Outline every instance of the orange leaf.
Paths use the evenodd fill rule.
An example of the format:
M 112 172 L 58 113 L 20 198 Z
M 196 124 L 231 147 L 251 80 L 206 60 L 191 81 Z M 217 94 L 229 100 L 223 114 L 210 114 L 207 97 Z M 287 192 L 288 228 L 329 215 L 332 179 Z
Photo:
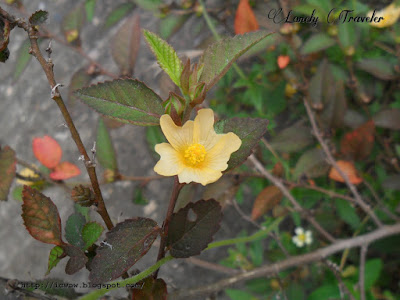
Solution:
M 62 154 L 62 150 L 60 146 L 57 141 L 52 138 L 48 136 L 44 136 L 43 138 L 34 138 L 32 144 L 33 152 L 36 158 L 46 167 L 51 169 L 57 166 L 61 159 Z
M 259 29 L 259 26 L 255 16 L 248 2 L 248 0 L 241 0 L 238 6 L 236 13 L 234 25 L 236 35 L 237 34 L 243 34 L 247 32 L 255 31 Z
M 281 200 L 283 196 L 282 192 L 275 186 L 269 186 L 260 192 L 260 193 L 257 197 L 254 203 L 251 216 L 252 219 L 255 220 L 266 213 L 280 203 Z
M 336 162 L 338 166 L 343 173 L 346 174 L 352 184 L 360 184 L 363 180 L 358 175 L 357 171 L 353 163 L 349 161 L 340 160 Z M 336 168 L 332 167 L 329 174 L 329 178 L 334 180 L 340 182 L 344 183 L 345 181 L 336 169 Z
M 25 185 L 23 191 L 23 202 L 22 209 L 23 211 L 22 216 L 26 228 L 32 237 L 44 243 L 54 244 L 59 246 L 64 244 L 61 238 L 61 222 L 57 207 L 55 205 L 50 198 L 47 197 L 37 190 Z
M 347 133 L 341 140 L 341 152 L 346 156 L 352 159 L 356 159 L 361 160 L 367 158 L 371 152 L 374 145 L 374 139 L 375 125 L 373 120 L 370 120 L 356 129 L 351 132 Z
M 62 162 L 54 168 L 54 171 L 50 174 L 50 178 L 54 180 L 63 180 L 71 178 L 79 175 L 80 173 L 80 169 L 75 165 L 69 162 Z
M 289 63 L 290 61 L 290 57 L 286 55 L 279 55 L 277 59 L 277 63 L 280 69 L 284 69 Z

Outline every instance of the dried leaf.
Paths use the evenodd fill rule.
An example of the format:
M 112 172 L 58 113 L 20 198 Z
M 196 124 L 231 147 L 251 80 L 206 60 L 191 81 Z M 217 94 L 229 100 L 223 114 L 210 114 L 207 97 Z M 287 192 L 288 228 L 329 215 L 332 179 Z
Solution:
M 151 276 L 150 276 L 135 285 L 140 286 L 140 288 L 132 288 L 132 300 L 167 300 L 167 288 L 166 284 L 162 278 L 155 279 Z
M 51 173 L 50 174 L 50 178 L 54 180 L 63 180 L 71 178 L 80 175 L 80 170 L 76 165 L 69 162 L 62 162 L 55 167 L 53 172 Z
M 139 218 L 125 220 L 124 222 L 118 224 L 106 234 L 106 239 L 102 246 L 97 249 L 96 254 L 91 264 L 91 272 L 89 277 L 92 283 L 95 284 L 107 282 L 117 278 L 125 272 L 143 256 L 145 255 L 160 232 L 160 229 L 154 220 L 139 217 Z
M 32 237 L 44 243 L 54 244 L 60 246 L 64 244 L 61 238 L 61 222 L 57 207 L 54 204 L 51 199 L 45 196 L 40 192 L 25 185 L 24 187 L 23 194 L 22 217 L 26 228 Z
M 235 30 L 235 34 L 243 34 L 248 32 L 255 31 L 259 29 L 259 25 L 252 9 L 249 4 L 248 0 L 240 0 L 236 13 L 234 25 Z
M 373 117 L 374 122 L 377 127 L 381 127 L 390 129 L 395 130 L 400 130 L 400 110 L 395 108 L 391 109 L 382 110 L 375 115 Z
M 349 179 L 352 184 L 358 184 L 362 182 L 362 178 L 359 177 L 356 169 L 353 163 L 349 161 L 340 160 L 336 162 L 338 163 L 337 164 L 340 169 Z M 336 168 L 332 167 L 329 174 L 329 178 L 334 180 L 340 182 L 344 183 L 345 181 L 336 169 Z
M 62 150 L 58 142 L 49 136 L 47 135 L 41 138 L 34 138 L 32 144 L 33 153 L 38 160 L 47 168 L 52 169 L 56 167 L 59 163 L 61 159 L 62 155 Z
M 128 76 L 132 76 L 137 56 L 140 46 L 140 22 L 139 15 L 135 14 L 134 16 L 126 20 L 126 21 L 120 28 L 115 35 L 112 40 L 111 49 L 111 53 L 114 60 L 118 66 L 121 72 L 121 75 Z
M 214 234 L 218 231 L 220 222 L 222 218 L 221 206 L 216 200 L 201 200 L 194 203 L 190 203 L 177 212 L 173 214 L 169 226 L 169 231 L 167 239 L 167 246 L 170 247 L 170 252 L 173 257 L 180 258 L 185 258 L 199 254 L 212 240 Z
M 65 254 L 69 256 L 70 258 L 66 265 L 65 270 L 66 274 L 70 275 L 74 274 L 84 267 L 88 261 L 88 258 L 82 250 L 75 246 L 67 244 L 66 244 L 62 246 L 65 253 Z
M 283 195 L 279 188 L 275 186 L 269 186 L 265 188 L 264 188 L 257 197 L 253 205 L 253 207 L 251 217 L 254 220 L 258 219 L 261 216 L 267 213 L 268 212 L 280 203 L 283 197 Z
M 115 171 L 118 169 L 116 155 L 115 151 L 110 135 L 106 126 L 101 118 L 99 118 L 97 129 L 96 148 L 97 158 L 99 162 L 103 168 L 108 169 Z
M 279 55 L 277 59 L 277 63 L 279 68 L 282 69 L 286 68 L 290 61 L 290 57 L 287 55 Z
M 367 158 L 370 154 L 372 150 L 374 145 L 374 141 L 375 125 L 373 120 L 371 120 L 356 129 L 344 135 L 341 141 L 341 151 L 344 155 L 350 159 L 354 159 L 363 160 Z
M 50 252 L 49 256 L 48 265 L 48 269 L 45 275 L 48 275 L 53 268 L 59 263 L 59 261 L 66 256 L 62 247 L 60 246 L 55 246 Z
M 15 152 L 8 146 L 6 146 L 0 150 L 0 201 L 6 201 L 8 196 L 9 190 L 16 173 L 16 161 Z

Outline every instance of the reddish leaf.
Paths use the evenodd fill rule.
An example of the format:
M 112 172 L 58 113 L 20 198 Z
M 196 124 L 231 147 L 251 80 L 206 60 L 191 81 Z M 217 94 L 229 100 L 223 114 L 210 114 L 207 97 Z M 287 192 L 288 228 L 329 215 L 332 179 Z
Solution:
M 80 173 L 80 169 L 75 165 L 69 162 L 62 162 L 54 168 L 54 171 L 50 174 L 50 178 L 54 180 L 63 180 L 71 178 L 79 175 Z
M 248 2 L 248 0 L 241 0 L 238 6 L 236 13 L 234 25 L 236 35 L 237 34 L 243 34 L 247 32 L 255 31 L 259 29 L 259 26 L 255 16 Z
M 10 147 L 6 146 L 0 151 L 0 200 L 7 200 L 8 193 L 13 180 L 15 176 L 16 167 L 16 163 L 15 152 Z
M 355 159 L 362 160 L 368 157 L 371 152 L 374 145 L 374 139 L 375 125 L 373 120 L 371 120 L 366 123 L 351 132 L 347 133 L 341 140 L 341 152 L 346 156 L 351 159 Z
M 67 244 L 63 245 L 63 249 L 66 255 L 70 256 L 70 258 L 66 265 L 65 270 L 66 274 L 71 275 L 75 273 L 84 267 L 88 260 L 88 258 L 82 250 L 75 246 Z
M 281 193 L 280 189 L 275 186 L 268 186 L 260 192 L 255 201 L 253 207 L 251 217 L 254 221 L 255 220 L 269 211 L 279 204 L 283 196 L 282 191 Z
M 137 288 L 132 289 L 132 300 L 167 300 L 167 288 L 166 284 L 162 278 L 154 279 L 151 275 L 142 281 L 136 284 Z
M 54 204 L 51 199 L 45 196 L 37 190 L 25 185 L 24 187 L 23 194 L 22 216 L 26 228 L 32 237 L 44 243 L 59 245 L 63 245 L 64 244 L 61 238 L 61 222 L 57 207 Z
M 33 152 L 36 158 L 46 167 L 51 169 L 57 166 L 61 159 L 62 154 L 62 150 L 58 142 L 49 136 L 45 136 L 42 138 L 34 138 L 32 144 Z
M 349 178 L 350 182 L 354 184 L 358 184 L 362 182 L 363 180 L 359 177 L 356 169 L 353 163 L 349 161 L 340 160 L 336 162 L 341 171 Z M 329 178 L 334 180 L 340 182 L 344 183 L 345 181 L 336 169 L 336 168 L 332 167 L 330 172 L 329 174 Z
M 290 61 L 290 57 L 286 55 L 279 55 L 277 59 L 277 63 L 280 69 L 284 69 L 288 65 Z

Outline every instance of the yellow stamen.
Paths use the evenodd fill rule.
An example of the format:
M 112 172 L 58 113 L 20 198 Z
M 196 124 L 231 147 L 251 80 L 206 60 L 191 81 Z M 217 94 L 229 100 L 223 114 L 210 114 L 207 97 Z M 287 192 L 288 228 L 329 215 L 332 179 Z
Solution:
M 196 143 L 197 144 L 192 144 L 186 148 L 185 152 L 184 153 L 185 163 L 189 166 L 193 167 L 204 161 L 205 159 L 206 154 L 207 154 L 204 146 L 200 144 Z
M 307 241 L 306 240 L 306 235 L 304 234 L 300 234 L 299 236 L 298 234 L 298 239 L 303 242 Z

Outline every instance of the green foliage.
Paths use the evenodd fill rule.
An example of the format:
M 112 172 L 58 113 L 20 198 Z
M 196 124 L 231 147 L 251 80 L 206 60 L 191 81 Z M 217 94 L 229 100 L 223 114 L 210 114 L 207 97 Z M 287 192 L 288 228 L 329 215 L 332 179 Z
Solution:
M 84 250 L 86 250 L 94 244 L 98 239 L 101 235 L 104 229 L 99 223 L 95 222 L 91 222 L 85 224 L 82 229 L 82 238 L 84 242 L 85 246 L 84 245 Z
M 32 57 L 29 53 L 30 45 L 30 40 L 28 39 L 23 42 L 18 51 L 17 55 L 17 59 L 14 72 L 13 79 L 15 81 L 17 80 L 26 68 Z
M 75 214 L 70 215 L 66 223 L 65 232 L 65 237 L 70 244 L 76 246 L 81 249 L 85 249 L 85 241 L 83 240 L 82 233 L 83 228 L 86 222 L 86 220 L 84 216 L 78 213 L 73 213 Z
M 331 38 L 327 35 L 323 33 L 319 33 L 312 36 L 306 41 L 301 49 L 301 52 L 303 55 L 321 51 L 326 49 L 334 45 L 335 44 L 335 40 Z
M 97 158 L 102 167 L 106 169 L 110 169 L 115 171 L 118 169 L 116 155 L 115 151 L 108 129 L 101 118 L 99 118 L 97 130 L 96 147 Z
M 50 252 L 49 256 L 48 265 L 48 269 L 46 273 L 47 276 L 53 268 L 58 264 L 61 259 L 65 256 L 63 248 L 59 246 L 55 246 Z
M 36 25 L 40 25 L 46 22 L 46 21 L 48 17 L 48 11 L 38 10 L 30 16 L 29 21 L 30 24 L 36 26 Z
M 109 28 L 121 20 L 133 10 L 135 6 L 134 4 L 130 2 L 126 2 L 121 4 L 114 9 L 105 19 L 105 23 L 104 24 L 105 28 Z

